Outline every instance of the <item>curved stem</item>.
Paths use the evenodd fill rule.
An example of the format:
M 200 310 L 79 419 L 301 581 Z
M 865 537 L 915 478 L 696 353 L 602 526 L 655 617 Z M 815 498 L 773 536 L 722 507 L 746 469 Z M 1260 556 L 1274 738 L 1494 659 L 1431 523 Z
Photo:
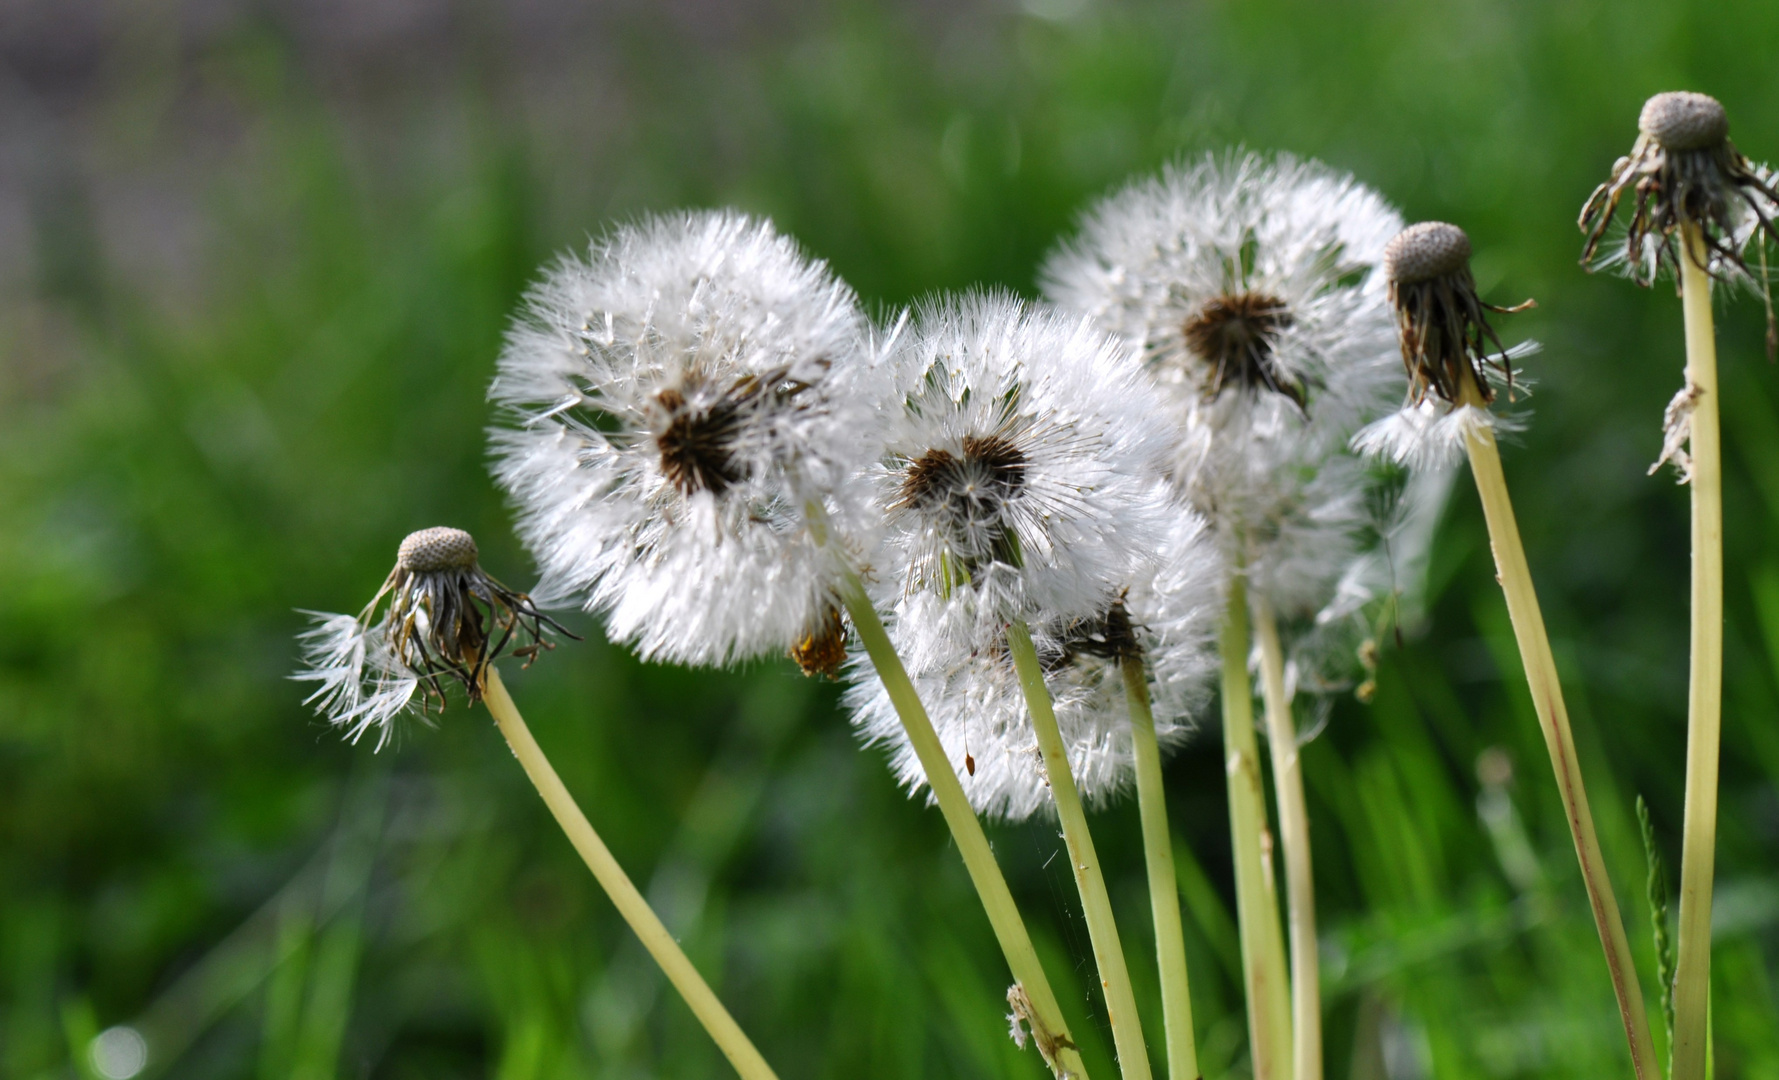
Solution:
M 1015 621 L 1008 629 L 1008 645 L 1020 680 L 1081 898 L 1086 924 L 1105 996 L 1121 1074 L 1127 1080 L 1151 1080 L 1151 1071 L 1125 958 L 1121 947 L 1108 894 L 1038 658 L 1024 621 Z
M 1290 1076 L 1291 1028 L 1284 948 L 1276 901 L 1270 879 L 1264 788 L 1260 768 L 1247 663 L 1250 639 L 1248 604 L 1244 579 L 1239 574 L 1231 579 L 1222 634 L 1222 705 L 1238 921 L 1255 1080 L 1284 1080 Z
M 1707 1074 L 1710 943 L 1721 724 L 1721 694 L 1723 651 L 1723 504 L 1717 368 L 1709 278 L 1702 265 L 1709 256 L 1697 227 L 1688 224 L 1682 231 L 1686 252 L 1680 260 L 1687 360 L 1686 381 L 1694 397 L 1690 434 L 1692 515 L 1691 648 L 1683 844 L 1679 904 L 1679 929 L 1674 991 L 1674 1037 L 1671 1062 L 1673 1080 L 1702 1080 Z
M 1319 985 L 1319 963 L 1309 825 L 1296 727 L 1284 681 L 1283 656 L 1275 618 L 1266 602 L 1255 599 L 1255 633 L 1260 648 L 1262 685 L 1285 870 L 1288 920 L 1290 929 L 1291 995 L 1294 1040 L 1293 1063 L 1295 1080 L 1322 1080 L 1322 1042 Z
M 1179 895 L 1166 807 L 1159 748 L 1143 662 L 1139 656 L 1127 656 L 1120 661 L 1131 725 L 1136 782 L 1161 985 L 1168 1067 L 1171 1080 L 1198 1080 L 1200 1074 L 1197 1059 Z
M 482 698 L 519 762 L 567 836 L 615 906 L 743 1080 L 778 1080 L 773 1071 L 706 983 L 592 827 L 537 744 L 505 688 L 497 670 L 490 664 L 485 669 Z
M 1558 675 L 1505 482 L 1493 430 L 1479 424 L 1471 429 L 1465 444 L 1485 514 L 1497 568 L 1533 703 L 1547 746 L 1625 1030 L 1633 1066 L 1637 1080 L 1661 1080 L 1643 1001 L 1626 935 L 1593 824 Z M 1479 407 L 1485 405 L 1472 379 L 1465 378 L 1462 403 Z
M 842 597 L 853 623 L 895 707 L 980 898 L 1017 985 L 1031 1005 L 1033 1037 L 1048 1066 L 1058 1076 L 1086 1080 L 1086 1072 L 1030 938 L 979 821 L 881 621 L 855 573 L 848 573 Z

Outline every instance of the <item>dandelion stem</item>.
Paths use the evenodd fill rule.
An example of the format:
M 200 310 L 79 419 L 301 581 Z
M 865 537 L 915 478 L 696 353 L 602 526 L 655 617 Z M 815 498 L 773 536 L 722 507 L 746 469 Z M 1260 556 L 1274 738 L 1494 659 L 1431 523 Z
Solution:
M 1673 1080 L 1703 1080 L 1707 1075 L 1708 1014 L 1711 922 L 1721 725 L 1721 689 L 1723 654 L 1722 480 L 1717 367 L 1709 277 L 1703 266 L 1709 254 L 1697 225 L 1683 225 L 1684 254 L 1680 259 L 1687 363 L 1686 383 L 1695 396 L 1690 432 L 1692 527 L 1690 688 L 1677 960 L 1674 989 Z
M 774 1072 L 709 987 L 594 830 L 533 737 L 493 665 L 486 666 L 481 696 L 518 760 L 565 833 L 619 911 L 743 1080 L 777 1080 Z
M 1160 977 L 1169 1077 L 1173 1080 L 1199 1080 L 1179 896 L 1163 786 L 1160 754 L 1142 657 L 1126 655 L 1121 662 L 1131 726 L 1136 781 Z
M 1553 766 L 1627 1038 L 1634 1071 L 1638 1080 L 1661 1080 L 1642 997 L 1623 924 L 1595 832 L 1558 675 L 1511 504 L 1493 431 L 1485 425 L 1471 427 L 1465 443 L 1485 515 L 1497 568 L 1533 702 Z M 1467 374 L 1462 384 L 1462 403 L 1480 408 L 1485 404 L 1473 378 Z
M 1285 687 L 1282 651 L 1275 618 L 1269 606 L 1257 597 L 1254 605 L 1255 633 L 1260 649 L 1262 685 L 1285 870 L 1288 921 L 1290 930 L 1290 965 L 1294 1080 L 1322 1080 L 1322 1049 L 1318 949 L 1308 815 L 1301 769 L 1300 750 L 1290 700 Z
M 896 650 L 856 574 L 848 572 L 842 597 L 858 634 L 900 718 L 977 891 L 1013 977 L 1031 1003 L 1034 1042 L 1056 1076 L 1086 1080 L 1086 1072 L 1029 935 L 985 835 Z
M 1024 620 L 1017 620 L 1008 628 L 1008 643 L 1028 708 L 1079 891 L 1091 943 L 1105 996 L 1121 1074 L 1127 1080 L 1150 1080 L 1151 1071 L 1126 962 L 1119 939 L 1108 894 L 1039 661 Z
M 1290 1077 L 1291 1029 L 1284 945 L 1268 863 L 1264 790 L 1260 769 L 1247 661 L 1251 639 L 1245 580 L 1239 574 L 1231 579 L 1222 634 L 1222 705 L 1238 921 L 1246 995 L 1254 1080 L 1286 1080 Z

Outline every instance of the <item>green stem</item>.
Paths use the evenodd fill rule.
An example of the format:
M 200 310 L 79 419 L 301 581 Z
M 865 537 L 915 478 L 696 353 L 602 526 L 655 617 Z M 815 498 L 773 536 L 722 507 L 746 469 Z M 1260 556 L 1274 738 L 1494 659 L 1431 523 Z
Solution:
M 1710 941 L 1721 724 L 1721 691 L 1723 652 L 1723 512 L 1717 366 L 1709 276 L 1702 267 L 1709 253 L 1696 226 L 1683 226 L 1685 254 L 1680 260 L 1687 360 L 1686 385 L 1695 394 L 1690 433 L 1692 515 L 1691 646 L 1688 729 L 1677 960 L 1674 991 L 1675 1034 L 1672 1050 L 1673 1080 L 1703 1080 L 1707 1072 Z
M 776 1080 L 778 1078 L 681 949 L 590 824 L 540 748 L 506 690 L 497 670 L 489 664 L 485 670 L 482 698 L 512 750 L 568 838 L 634 932 L 743 1080 Z
M 1030 1002 L 1034 1042 L 1056 1076 L 1086 1080 L 1086 1072 L 1026 928 L 982 828 L 882 622 L 855 573 L 848 572 L 842 597 L 854 626 L 897 712 L 972 880 L 1017 985 Z
M 1162 777 L 1161 760 L 1143 663 L 1140 656 L 1127 656 L 1120 661 L 1131 725 L 1136 782 L 1160 978 L 1170 1080 L 1198 1080 L 1199 1075 L 1178 889 Z
M 1535 709 L 1547 746 L 1625 1030 L 1635 1075 L 1640 1080 L 1662 1080 L 1632 957 L 1594 826 L 1558 676 L 1505 481 L 1493 430 L 1479 425 L 1467 437 L 1467 451 L 1483 508 L 1501 584 Z M 1472 379 L 1463 384 L 1463 403 L 1481 408 L 1484 402 Z
M 1293 1068 L 1295 1080 L 1322 1080 L 1322 1042 L 1319 985 L 1319 964 L 1309 823 L 1296 727 L 1284 679 L 1283 656 L 1275 618 L 1268 605 L 1257 598 L 1255 604 L 1255 634 L 1260 647 L 1262 685 L 1285 872 L 1290 944 L 1291 1003 L 1294 1039 Z
M 1245 579 L 1238 575 L 1231 580 L 1222 635 L 1222 704 L 1239 934 L 1241 942 L 1254 1080 L 1285 1080 L 1290 1076 L 1291 1034 L 1285 953 L 1276 900 L 1270 880 L 1264 792 L 1260 768 L 1247 663 L 1250 637 Z
M 1086 925 L 1105 996 L 1121 1074 L 1127 1080 L 1151 1080 L 1151 1071 L 1127 967 L 1119 939 L 1108 894 L 1039 661 L 1024 620 L 1017 620 L 1008 628 L 1008 642 L 1034 728 L 1042 759 L 1081 897 Z

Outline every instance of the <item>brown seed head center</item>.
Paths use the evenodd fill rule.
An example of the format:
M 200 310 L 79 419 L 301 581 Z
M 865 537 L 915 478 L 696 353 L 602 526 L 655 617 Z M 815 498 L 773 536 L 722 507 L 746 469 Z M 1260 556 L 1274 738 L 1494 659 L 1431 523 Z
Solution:
M 944 449 L 932 449 L 910 462 L 904 473 L 897 507 L 926 510 L 942 506 L 963 508 L 1006 499 L 1016 494 L 1025 484 L 1029 458 L 1013 440 L 1001 435 L 984 436 L 966 436 L 962 441 L 960 456 Z
M 743 469 L 736 459 L 735 444 L 742 421 L 742 408 L 748 398 L 745 393 L 731 394 L 703 407 L 690 405 L 684 392 L 670 388 L 656 394 L 655 402 L 665 414 L 666 420 L 655 436 L 663 474 L 686 496 L 705 490 L 718 497 L 743 477 Z
M 1301 407 L 1305 403 L 1302 385 L 1279 368 L 1274 353 L 1279 335 L 1293 324 L 1293 318 L 1284 300 L 1266 293 L 1249 292 L 1216 296 L 1184 324 L 1183 333 L 1188 348 L 1212 368 L 1206 389 L 1206 398 L 1213 401 L 1231 384 L 1247 389 L 1264 388 L 1285 395 Z

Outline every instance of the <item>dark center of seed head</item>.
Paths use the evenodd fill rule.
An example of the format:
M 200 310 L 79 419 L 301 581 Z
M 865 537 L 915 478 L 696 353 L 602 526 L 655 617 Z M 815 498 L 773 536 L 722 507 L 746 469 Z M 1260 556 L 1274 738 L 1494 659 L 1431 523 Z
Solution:
M 663 474 L 686 496 L 702 490 L 719 496 L 743 477 L 742 469 L 735 460 L 734 443 L 740 423 L 740 401 L 725 398 L 705 408 L 690 407 L 682 391 L 671 388 L 656 394 L 656 402 L 667 415 L 667 421 L 656 436 Z
M 1721 103 L 1708 95 L 1687 91 L 1659 93 L 1647 100 L 1639 115 L 1639 129 L 1668 151 L 1689 151 L 1709 149 L 1723 143 L 1728 134 L 1727 116 Z
M 1302 406 L 1303 389 L 1277 366 L 1274 351 L 1279 335 L 1293 323 L 1292 315 L 1283 299 L 1259 291 L 1217 296 L 1183 325 L 1185 343 L 1193 353 L 1212 367 L 1207 396 L 1214 399 L 1231 383 L 1244 388 L 1264 388 L 1283 394 Z
M 1010 439 L 999 434 L 985 437 L 966 436 L 962 441 L 960 456 L 943 449 L 931 449 L 906 466 L 898 505 L 909 508 L 926 509 L 949 504 L 965 504 L 1009 497 L 1024 486 L 1028 461 L 1026 454 Z
M 1409 285 L 1433 280 L 1459 271 L 1467 266 L 1471 253 L 1471 245 L 1465 232 L 1457 226 L 1441 222 L 1422 222 L 1405 228 L 1385 246 L 1383 265 L 1387 279 L 1394 285 Z
M 478 559 L 477 547 L 469 532 L 449 527 L 432 527 L 409 534 L 402 542 L 398 551 L 398 565 L 412 573 L 435 573 L 456 569 L 466 569 L 475 565 Z

